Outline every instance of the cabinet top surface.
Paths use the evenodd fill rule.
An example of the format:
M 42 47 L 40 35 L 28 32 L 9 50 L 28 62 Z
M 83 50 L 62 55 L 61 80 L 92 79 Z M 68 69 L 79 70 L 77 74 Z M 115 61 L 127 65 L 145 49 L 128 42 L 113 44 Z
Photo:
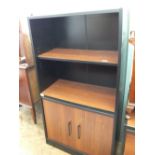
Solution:
M 116 111 L 115 110 L 115 103 L 116 89 L 99 86 L 77 82 L 59 79 L 55 83 L 50 86 L 44 91 L 43 90 L 43 95 L 46 96 L 51 97 L 62 100 L 85 106 L 98 109 L 104 110 L 112 112 Z
M 39 55 L 38 56 L 39 58 L 48 59 L 66 60 L 75 61 L 88 62 L 97 63 L 101 63 L 117 65 L 118 61 L 118 53 L 117 51 L 107 50 L 95 50 L 77 49 L 71 49 L 59 48 L 55 48 L 51 50 L 50 50 Z

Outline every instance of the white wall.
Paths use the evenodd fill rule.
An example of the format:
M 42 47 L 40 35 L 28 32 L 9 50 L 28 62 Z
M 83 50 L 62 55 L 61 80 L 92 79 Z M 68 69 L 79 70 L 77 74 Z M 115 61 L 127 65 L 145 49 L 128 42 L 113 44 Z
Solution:
M 40 3 L 39 1 L 34 0 L 32 1 L 25 1 L 21 3 L 20 12 L 20 17 L 22 20 L 23 25 L 26 25 L 26 22 L 25 17 L 32 15 L 35 16 L 49 15 L 56 14 L 60 14 L 77 12 L 94 11 L 107 9 L 111 9 L 124 8 L 129 10 L 130 12 L 130 28 L 131 30 L 135 30 L 134 13 L 135 13 L 133 5 L 134 3 L 132 5 L 132 0 L 129 1 L 129 4 L 126 0 L 125 2 L 113 0 L 106 1 L 104 0 L 62 0 L 49 0 L 45 1 L 45 0 Z M 24 31 L 27 31 L 27 27 L 25 26 L 24 27 Z

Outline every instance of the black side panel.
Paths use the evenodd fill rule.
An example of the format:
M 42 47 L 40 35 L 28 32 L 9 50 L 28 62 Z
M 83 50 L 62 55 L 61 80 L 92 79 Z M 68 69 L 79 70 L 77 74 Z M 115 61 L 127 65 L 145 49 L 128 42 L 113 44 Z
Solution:
M 56 23 L 56 35 L 57 33 L 56 40 L 56 47 L 68 48 L 72 48 L 85 49 L 86 47 L 86 38 L 85 23 L 84 16 L 80 15 L 82 16 L 75 16 L 63 17 L 57 18 L 55 19 Z
M 111 13 L 109 14 L 101 14 L 87 15 L 86 18 L 87 30 L 88 44 L 88 48 L 91 49 L 96 49 L 100 50 L 102 49 L 113 50 L 117 50 L 118 48 L 118 13 Z
M 41 92 L 49 86 L 56 80 L 62 76 L 64 69 L 64 65 L 60 63 L 52 61 L 48 61 L 44 60 L 44 61 L 37 60 L 38 68 L 38 75 L 40 86 Z

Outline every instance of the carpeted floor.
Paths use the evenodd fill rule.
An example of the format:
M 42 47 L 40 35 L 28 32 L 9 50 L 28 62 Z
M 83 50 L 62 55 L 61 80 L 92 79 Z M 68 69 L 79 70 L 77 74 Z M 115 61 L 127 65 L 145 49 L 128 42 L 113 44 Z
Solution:
M 46 144 L 43 125 L 42 119 L 41 106 L 40 104 L 36 104 L 37 119 L 37 123 L 36 126 L 33 122 L 30 109 L 29 109 L 25 107 L 21 107 L 19 113 L 20 133 L 20 145 L 19 143 L 20 151 L 20 155 L 70 155 L 50 145 Z

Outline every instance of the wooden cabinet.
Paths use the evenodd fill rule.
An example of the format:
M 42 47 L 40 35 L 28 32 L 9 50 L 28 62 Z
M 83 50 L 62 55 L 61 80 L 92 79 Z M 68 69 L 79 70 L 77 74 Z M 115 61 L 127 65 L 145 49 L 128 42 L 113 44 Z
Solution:
M 103 115 L 82 110 L 68 106 L 56 103 L 49 101 L 43 100 L 43 102 L 45 117 L 46 124 L 47 134 L 48 139 L 56 141 L 62 143 L 75 149 L 90 155 L 110 155 L 111 153 L 112 140 L 113 130 L 113 118 L 108 116 Z
M 122 117 L 120 112 L 124 103 L 124 97 L 129 93 L 125 91 L 127 63 L 127 39 L 128 29 L 127 25 L 123 25 L 125 16 L 122 9 L 117 9 L 115 10 L 107 10 L 96 12 L 52 16 L 40 17 L 36 17 L 34 16 L 29 18 L 29 25 L 35 59 L 37 67 L 40 88 L 40 92 L 43 102 L 43 116 L 47 143 L 58 147 L 68 151 L 82 152 L 89 155 L 114 155 L 115 153 L 116 142 L 119 138 L 120 133 L 116 133 L 116 131 L 120 132 L 119 128 Z

